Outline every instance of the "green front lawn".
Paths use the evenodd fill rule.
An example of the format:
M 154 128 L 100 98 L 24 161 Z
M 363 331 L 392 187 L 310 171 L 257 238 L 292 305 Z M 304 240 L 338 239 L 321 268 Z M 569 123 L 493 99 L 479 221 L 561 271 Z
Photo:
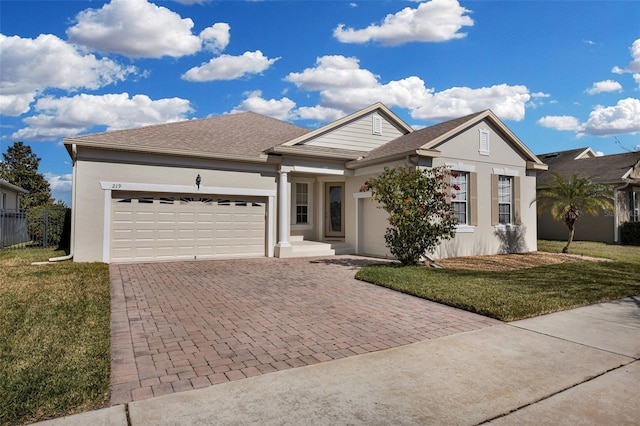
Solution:
M 579 261 L 504 272 L 486 272 L 445 269 L 434 269 L 426 267 L 401 267 L 392 264 L 367 266 L 358 271 L 356 277 L 362 280 L 427 299 L 506 321 L 511 321 L 586 305 L 640 294 L 640 247 L 612 245 L 587 242 L 574 242 L 571 253 L 612 259 L 612 262 L 587 262 Z M 560 252 L 564 242 L 539 241 L 539 251 Z
M 51 250 L 33 249 L 0 252 L 0 425 L 13 425 L 27 423 L 103 407 L 108 403 L 110 360 L 110 292 L 107 264 L 65 262 L 37 266 L 30 263 L 65 254 Z

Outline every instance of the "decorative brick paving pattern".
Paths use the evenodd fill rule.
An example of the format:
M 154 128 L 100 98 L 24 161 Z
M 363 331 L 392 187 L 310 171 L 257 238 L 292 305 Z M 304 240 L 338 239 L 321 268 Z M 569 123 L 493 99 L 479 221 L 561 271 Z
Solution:
M 328 258 L 257 259 L 110 265 L 112 305 L 111 310 L 111 404 L 115 405 L 166 394 L 205 387 L 210 385 L 390 348 L 498 324 L 498 321 L 403 294 L 353 279 L 356 269 L 373 260 L 350 256 L 337 256 Z

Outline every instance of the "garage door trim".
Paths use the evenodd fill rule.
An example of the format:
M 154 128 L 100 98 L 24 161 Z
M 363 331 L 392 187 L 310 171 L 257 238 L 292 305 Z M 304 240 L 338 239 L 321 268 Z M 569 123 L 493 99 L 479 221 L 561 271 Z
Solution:
M 172 185 L 107 181 L 100 181 L 101 188 L 104 192 L 104 212 L 103 235 L 103 262 L 110 263 L 111 225 L 111 207 L 112 191 L 148 192 L 157 193 L 192 194 L 199 194 L 264 197 L 268 197 L 267 208 L 267 222 L 266 226 L 267 256 L 272 258 L 274 254 L 274 246 L 273 242 L 275 238 L 274 233 L 275 227 L 273 221 L 275 217 L 275 202 L 276 190 L 252 188 L 214 187 L 201 186 L 199 187 L 187 185 Z

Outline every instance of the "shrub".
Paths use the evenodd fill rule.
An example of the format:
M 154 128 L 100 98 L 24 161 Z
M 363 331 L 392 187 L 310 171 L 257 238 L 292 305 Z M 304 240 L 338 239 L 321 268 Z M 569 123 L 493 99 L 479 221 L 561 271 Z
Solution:
M 63 238 L 63 231 L 65 220 L 65 216 L 69 209 L 62 205 L 51 204 L 37 207 L 32 207 L 27 212 L 27 226 L 29 235 L 33 243 L 38 246 L 45 247 L 57 247 Z
M 453 208 L 447 197 L 450 172 L 445 168 L 422 169 L 418 168 L 397 167 L 395 168 L 386 168 L 382 174 L 366 182 L 360 191 L 371 191 L 374 199 L 382 204 L 382 208 L 389 213 L 389 225 L 385 234 L 386 245 L 394 256 L 404 265 L 415 265 L 426 252 L 432 252 L 442 240 L 454 238 L 456 221 L 453 215 Z
M 621 240 L 622 244 L 629 245 L 640 245 L 640 222 L 624 222 L 621 227 Z

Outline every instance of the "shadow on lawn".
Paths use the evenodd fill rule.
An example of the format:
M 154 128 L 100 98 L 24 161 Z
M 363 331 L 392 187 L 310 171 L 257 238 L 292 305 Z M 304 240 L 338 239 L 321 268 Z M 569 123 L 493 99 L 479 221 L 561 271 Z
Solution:
M 340 266 L 349 268 L 353 270 L 356 270 L 366 266 L 377 265 L 390 265 L 397 264 L 397 262 L 393 260 L 383 259 L 378 260 L 373 258 L 359 257 L 343 257 L 339 258 L 327 258 L 310 260 L 309 263 L 314 264 L 320 264 Z

